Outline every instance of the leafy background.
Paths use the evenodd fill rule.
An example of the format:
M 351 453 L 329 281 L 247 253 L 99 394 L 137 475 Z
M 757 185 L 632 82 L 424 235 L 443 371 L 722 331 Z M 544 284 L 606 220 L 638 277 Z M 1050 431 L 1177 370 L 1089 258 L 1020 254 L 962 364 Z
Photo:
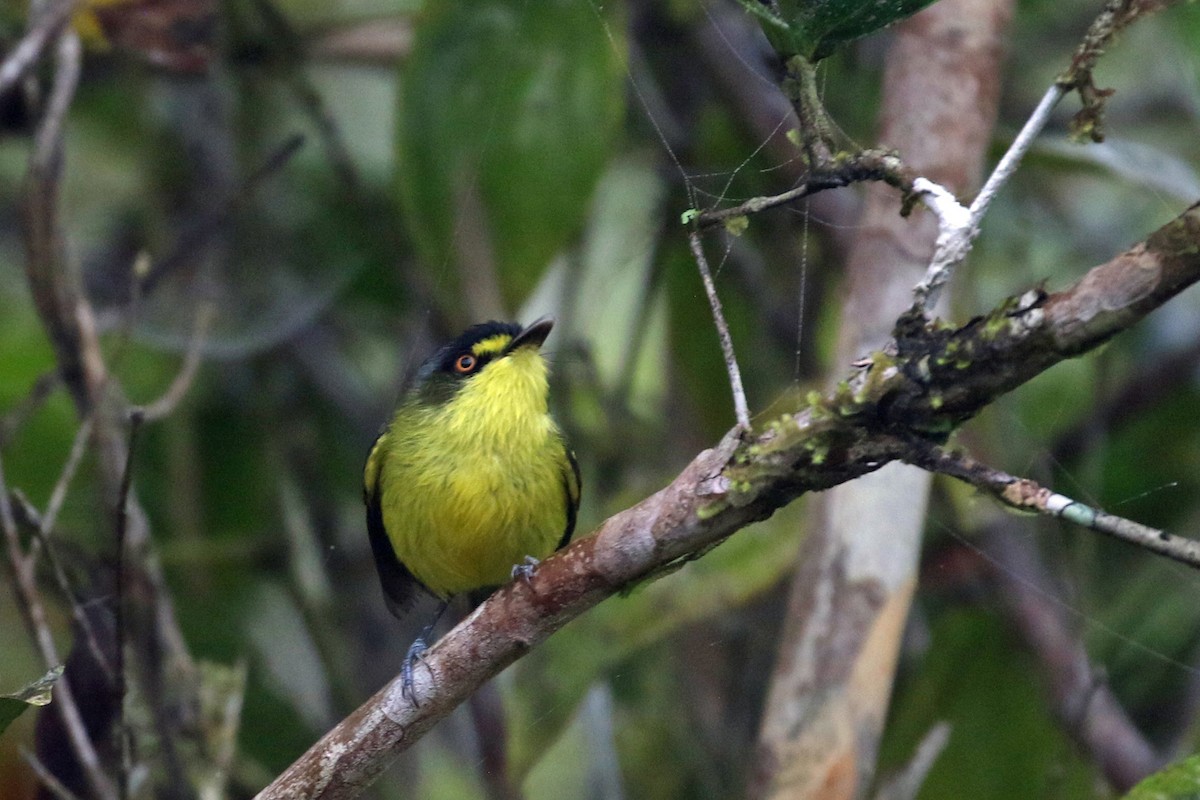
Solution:
M 580 531 L 657 488 L 733 423 L 728 387 L 707 307 L 678 219 L 685 208 L 787 189 L 786 175 L 737 100 L 716 80 L 713 59 L 762 58 L 767 48 L 749 16 L 731 4 L 568 0 L 229 2 L 221 6 L 220 40 L 207 76 L 151 69 L 137 52 L 93 42 L 69 123 L 65 207 L 71 253 L 99 310 L 109 359 L 131 401 L 154 399 L 175 375 L 198 302 L 210 298 L 219 310 L 199 378 L 182 406 L 143 433 L 133 469 L 195 657 L 249 670 L 233 793 L 250 794 L 395 672 L 419 621 L 400 626 L 382 608 L 364 532 L 358 479 L 366 450 L 412 366 L 440 339 L 483 317 L 559 316 L 552 342 L 556 411 L 578 452 L 586 483 Z M 600 606 L 501 677 L 511 763 L 530 797 L 722 798 L 739 794 L 751 756 L 803 514 L 794 506 L 671 576 Z M 1083 147 L 1065 140 L 1069 102 L 988 218 L 967 270 L 955 280 L 955 318 L 963 319 L 1041 280 L 1061 287 L 1200 198 L 1200 6 L 1189 4 L 1137 25 L 1102 60 L 1097 80 L 1114 89 L 1105 144 Z M 1019 646 L 989 570 L 996 563 L 977 536 L 992 507 L 960 487 L 938 483 L 928 526 L 927 551 L 881 757 L 882 770 L 900 766 L 934 721 L 950 720 L 954 731 L 920 798 L 1095 797 L 1102 781 L 1050 710 L 1036 660 Z M 1193 290 L 1099 353 L 1050 372 L 993 406 L 962 435 L 995 463 L 1150 525 L 1193 534 L 1200 526 L 1200 299 Z M 1064 608 L 1098 669 L 1155 745 L 1180 754 L 1196 750 L 1200 582 L 1188 570 L 1053 522 L 1025 523 L 1055 581 L 1045 603 Z M 831 200 L 756 218 L 716 273 L 756 413 L 841 373 L 828 358 L 841 305 L 839 262 L 853 233 L 858 193 L 847 189 Z M 55 359 L 24 282 L 16 197 L 29 149 L 28 121 L 6 100 L 0 159 L 0 443 L 7 482 L 44 507 L 78 426 L 67 394 L 58 389 L 20 426 L 7 424 Z M 1020 2 L 1012 32 L 995 151 L 1003 147 L 1064 63 L 1097 7 L 1094 2 Z M 460 714 L 403 757 L 375 791 L 378 797 L 483 797 L 474 728 Z M 872 142 L 886 31 L 823 60 L 820 76 L 831 115 L 854 141 Z M 55 531 L 76 572 L 86 576 L 113 546 L 87 461 Z M 11 692 L 42 674 L 8 591 L 0 594 L 0 692 Z M 141 253 L 161 258 L 201 219 L 229 212 L 131 311 L 127 275 Z M 32 735 L 29 713 L 0 738 L 0 796 L 27 797 L 32 782 L 17 753 Z M 288 163 L 259 181 L 248 177 L 297 132 L 306 143 Z M 705 52 L 702 35 L 718 16 L 748 37 Z M 386 33 L 382 52 L 352 50 L 339 35 Z M 24 26 L 21 6 L 10 2 L 0 18 L 8 43 Z M 69 649 L 68 609 L 50 589 L 62 650 Z M 1182 353 L 1181 366 L 1148 382 L 1146 369 Z M 741 87 L 750 96 L 773 92 L 766 80 Z

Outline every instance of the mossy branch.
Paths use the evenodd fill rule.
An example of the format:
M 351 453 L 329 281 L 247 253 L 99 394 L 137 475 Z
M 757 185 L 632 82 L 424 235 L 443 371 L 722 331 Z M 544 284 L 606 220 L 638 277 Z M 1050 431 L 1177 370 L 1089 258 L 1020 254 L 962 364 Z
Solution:
M 588 608 L 670 564 L 714 545 L 754 521 L 763 519 L 805 492 L 824 489 L 872 471 L 893 460 L 916 460 L 926 449 L 924 442 L 942 442 L 957 425 L 1052 365 L 1094 349 L 1200 279 L 1200 203 L 1127 252 L 1094 269 L 1072 286 L 1056 294 L 1034 289 L 959 327 L 926 322 L 921 314 L 910 312 L 897 322 L 894 345 L 869 357 L 831 393 L 811 395 L 809 405 L 748 434 L 736 429 L 714 447 L 699 454 L 668 487 L 606 521 L 596 531 L 543 562 L 531 579 L 503 587 L 428 652 L 414 682 L 420 706 L 407 701 L 397 678 L 327 734 L 260 794 L 258 799 L 355 797 L 396 757 L 486 681 Z

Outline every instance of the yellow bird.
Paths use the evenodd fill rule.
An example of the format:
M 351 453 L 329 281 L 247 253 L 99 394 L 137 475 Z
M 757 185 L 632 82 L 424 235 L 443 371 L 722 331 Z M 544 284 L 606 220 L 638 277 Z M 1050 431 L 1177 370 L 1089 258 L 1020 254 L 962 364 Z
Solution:
M 524 328 L 513 323 L 489 322 L 475 325 L 428 358 L 369 453 L 364 472 L 364 494 L 371 545 L 386 602 L 394 615 L 401 616 L 422 588 L 446 603 L 451 596 L 495 587 L 524 572 L 570 540 L 581 495 L 578 466 L 548 410 L 548 367 L 540 349 L 553 327 L 553 318 L 544 317 Z M 431 624 L 410 650 L 405 669 L 424 649 Z

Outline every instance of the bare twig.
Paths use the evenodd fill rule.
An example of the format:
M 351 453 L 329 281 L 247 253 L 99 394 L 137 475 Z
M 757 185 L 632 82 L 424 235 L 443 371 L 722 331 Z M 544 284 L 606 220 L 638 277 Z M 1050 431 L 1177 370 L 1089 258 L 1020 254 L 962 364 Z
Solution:
M 1067 91 L 1062 86 L 1056 84 L 1050 87 L 990 175 L 968 210 L 964 208 L 947 192 L 931 182 L 923 182 L 920 186 L 914 185 L 914 192 L 919 192 L 928 207 L 937 215 L 939 222 L 939 234 L 937 248 L 924 278 L 914 289 L 915 306 L 927 313 L 933 308 L 943 287 L 956 267 L 966 258 L 979 232 L 979 226 L 993 199 L 1015 171 L 1021 160 L 1049 119 L 1050 113 Z
M 46 667 L 50 669 L 62 663 L 55 645 L 30 561 L 22 552 L 1 460 L 0 462 L 0 522 L 6 543 L 7 561 L 13 575 L 13 584 L 17 604 Z M 90 787 L 98 799 L 111 800 L 116 796 L 110 781 L 102 769 L 98 755 L 90 739 L 71 690 L 68 678 L 64 675 L 56 684 L 54 705 L 60 715 L 76 756 Z
M 85 414 L 91 408 L 93 395 L 105 380 L 104 367 L 90 328 L 90 312 L 79 296 L 77 280 L 67 275 L 65 249 L 59 207 L 64 154 L 63 127 L 79 78 L 82 55 L 79 37 L 68 30 L 59 39 L 54 80 L 46 110 L 36 132 L 23 193 L 22 216 L 26 254 L 26 270 L 35 304 L 55 348 L 60 373 L 79 409 Z
M 197 310 L 192 334 L 182 367 L 166 391 L 157 399 L 141 408 L 141 417 L 147 422 L 157 421 L 169 415 L 176 407 L 186 394 L 195 378 L 200 365 L 208 332 L 216 315 L 216 304 L 205 300 Z
M 875 800 L 915 800 L 930 770 L 949 742 L 952 728 L 949 722 L 941 721 L 932 726 L 921 739 L 910 761 L 881 787 L 875 795 Z
M 21 753 L 22 757 L 34 772 L 45 788 L 58 800 L 81 800 L 59 781 L 32 752 L 22 749 Z
M 1005 505 L 1016 510 L 1056 517 L 1144 548 L 1200 570 L 1200 541 L 1183 538 L 1105 512 L 1051 491 L 1028 479 L 1020 478 L 982 464 L 967 456 L 924 442 L 916 442 L 912 454 L 904 456 L 904 460 L 931 471 L 949 475 L 986 491 Z
M 60 590 L 64 597 L 64 601 L 70 605 L 72 617 L 85 639 L 92 656 L 103 672 L 110 683 L 115 679 L 114 666 L 110 664 L 102 647 L 91 620 L 88 616 L 71 586 L 70 581 L 53 544 L 39 532 L 35 541 L 42 544 Z
M 82 419 L 94 415 L 95 437 L 102 491 L 108 503 L 117 496 L 127 453 L 120 422 L 113 418 L 119 403 L 109 401 L 109 380 L 92 309 L 82 290 L 78 269 L 67 257 L 60 198 L 65 157 L 64 125 L 80 72 L 81 50 L 78 36 L 68 29 L 60 38 L 53 87 L 35 137 L 23 194 L 22 215 L 27 277 L 38 314 L 53 345 L 59 372 Z M 146 592 L 145 646 L 130 650 L 142 659 L 148 688 L 144 695 L 158 721 L 168 720 L 157 743 L 162 762 L 170 764 L 175 745 L 171 737 L 181 731 L 180 716 L 165 709 L 168 693 L 158 690 L 168 667 L 181 684 L 193 667 L 149 539 L 145 515 L 133 496 L 128 498 L 127 552 L 138 560 L 127 569 Z M 100 766 L 74 707 L 63 703 L 64 721 L 95 798 L 115 798 L 117 790 Z M 70 702 L 69 688 L 63 695 Z
M 92 393 L 106 380 L 86 303 L 81 303 L 74 281 L 64 279 L 65 249 L 58 206 L 64 155 L 63 127 L 80 77 L 82 50 L 78 36 L 69 29 L 58 38 L 54 78 L 49 99 L 35 136 L 23 193 L 22 212 L 27 275 L 35 302 L 55 348 L 60 372 L 79 409 L 86 414 L 92 405 Z M 31 635 L 48 668 L 60 663 L 36 584 L 32 562 L 22 554 L 6 488 L 0 472 L 0 508 L 17 599 Z M 104 772 L 73 697 L 67 677 L 57 684 L 57 707 L 77 759 L 93 793 L 100 798 L 115 798 L 113 786 Z
M 70 452 L 52 492 L 45 511 L 40 518 L 38 525 L 39 537 L 31 544 L 30 561 L 36 565 L 42 543 L 49 538 L 54 528 L 58 516 L 65 501 L 67 492 L 86 451 L 93 432 L 93 417 L 89 415 L 84 418 L 77 431 Z
M 906 192 L 913 188 L 913 178 L 897 154 L 881 151 L 864 151 L 839 163 L 827 164 L 807 175 L 801 184 L 788 191 L 772 196 L 754 197 L 730 208 L 690 212 L 685 215 L 685 221 L 694 221 L 699 228 L 703 229 L 735 219 L 789 203 L 829 189 L 839 188 L 866 181 L 882 181 L 897 187 Z
M 162 279 L 188 261 L 194 254 L 197 248 L 227 224 L 231 216 L 254 192 L 262 182 L 282 169 L 306 142 L 303 135 L 297 134 L 290 137 L 268 155 L 260 165 L 238 185 L 226 202 L 214 212 L 202 218 L 191 227 L 182 233 L 171 250 L 152 265 L 141 279 L 138 290 L 143 295 L 151 294 Z
M 20 515 L 22 524 L 33 529 L 33 538 L 27 558 L 32 569 L 36 570 L 38 555 L 44 551 L 50 564 L 57 584 L 65 602 L 71 607 L 73 619 L 84 636 L 95 661 L 105 673 L 110 682 L 113 677 L 111 669 L 92 624 L 72 587 L 65 569 L 46 533 L 50 526 L 45 523 L 45 519 L 19 490 L 13 489 L 10 497 L 13 502 L 19 503 Z
M 57 37 L 75 9 L 76 4 L 75 0 L 60 0 L 49 8 L 38 13 L 31 13 L 29 29 L 0 65 L 0 96 L 9 93 L 35 65 L 41 58 L 49 44 Z
M 128 547 L 127 538 L 129 517 L 128 510 L 129 499 L 132 483 L 132 468 L 137 439 L 143 420 L 143 413 L 138 409 L 133 409 L 129 414 L 129 436 L 124 467 L 116 503 L 116 598 L 115 631 L 117 657 L 116 672 L 117 695 L 119 702 L 117 727 L 121 754 L 118 787 L 119 797 L 123 800 L 128 797 L 131 766 L 131 754 L 128 747 L 129 739 L 126 734 L 125 705 L 128 690 L 126 669 L 124 659 L 124 643 L 126 639 L 125 614 L 127 599 L 127 569 L 126 560 Z
M 271 33 L 271 37 L 281 53 L 291 62 L 288 74 L 289 81 L 303 108 L 317 128 L 328 158 L 339 178 L 353 195 L 361 193 L 362 181 L 337 122 L 327 109 L 323 99 L 302 68 L 305 54 L 304 45 L 287 16 L 270 0 L 255 0 L 254 5 Z
M 64 601 L 71 607 L 72 617 L 85 639 L 94 660 L 105 674 L 110 683 L 115 676 L 88 616 L 71 586 L 71 582 L 48 534 L 51 527 L 19 490 L 13 489 L 12 498 L 21 504 L 22 521 L 33 528 L 33 538 L 27 558 L 31 569 L 36 569 L 39 553 L 45 553 Z
M 1050 113 L 1061 99 L 1064 93 L 1057 84 L 1048 89 L 994 169 L 970 206 L 970 223 L 973 239 L 977 232 L 978 226 L 994 198 L 1016 170 L 1020 162 L 1049 120 Z M 927 304 L 932 307 L 933 299 Z
M 740 373 L 728 328 L 703 249 L 699 231 L 694 229 L 689 235 L 689 244 L 699 269 L 720 341 L 730 381 L 734 404 L 735 415 L 739 428 L 748 431 L 750 427 L 750 418 Z
M 1100 118 L 1104 99 L 1110 92 L 1097 90 L 1092 82 L 1092 70 L 1115 34 L 1141 16 L 1171 4 L 1178 0 L 1109 0 L 1092 24 L 1072 59 L 1072 64 L 1048 89 L 971 204 L 968 215 L 942 216 L 937 205 L 929 206 L 938 214 L 941 231 L 938 248 L 923 279 L 914 289 L 914 307 L 928 314 L 954 269 L 966 258 L 979 232 L 979 226 L 992 201 L 1015 171 L 1021 160 L 1047 123 L 1055 106 L 1071 89 L 1078 89 L 1085 106 L 1075 125 L 1086 129 L 1097 142 L 1102 139 Z
M 828 796 L 864 798 L 875 770 L 917 577 L 931 476 L 917 468 L 899 465 L 813 498 L 806 506 L 805 537 L 790 583 L 787 614 L 782 628 L 744 796 L 753 800 L 825 800 Z M 885 63 L 877 140 L 900 150 L 911 173 L 927 175 L 960 192 L 980 175 L 1000 96 L 999 72 L 1013 0 L 943 0 L 897 26 Z M 864 203 L 839 273 L 843 292 L 833 364 L 845 364 L 886 345 L 910 289 L 922 275 L 935 248 L 934 220 L 927 214 L 910 221 L 901 216 L 910 197 L 897 198 L 889 186 L 877 182 L 863 187 Z M 962 86 L 965 79 L 973 87 L 971 92 L 944 91 L 946 86 Z

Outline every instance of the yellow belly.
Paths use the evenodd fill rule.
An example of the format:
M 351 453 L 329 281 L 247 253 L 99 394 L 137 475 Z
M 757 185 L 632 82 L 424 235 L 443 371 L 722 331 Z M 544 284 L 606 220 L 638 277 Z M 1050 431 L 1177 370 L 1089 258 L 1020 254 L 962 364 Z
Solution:
M 391 433 L 398 439 L 383 468 L 380 499 L 385 529 L 399 560 L 429 589 L 441 597 L 508 582 L 513 566 L 522 563 L 528 555 L 541 560 L 554 551 L 567 525 L 566 470 L 570 470 L 564 446 L 548 416 L 500 441 L 469 432 L 460 439 L 452 436 L 435 442 L 406 440 L 398 430 Z M 421 429 L 447 432 L 446 426 L 430 425 Z

